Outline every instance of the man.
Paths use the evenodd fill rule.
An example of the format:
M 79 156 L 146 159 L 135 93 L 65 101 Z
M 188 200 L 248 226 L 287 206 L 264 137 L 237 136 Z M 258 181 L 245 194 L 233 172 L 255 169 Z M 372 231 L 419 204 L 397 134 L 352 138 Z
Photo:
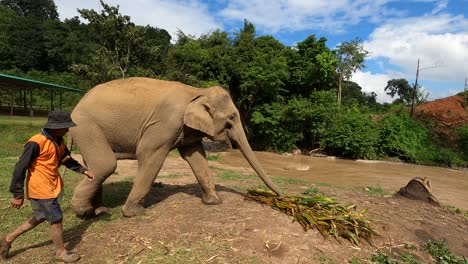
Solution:
M 56 247 L 56 260 L 68 263 L 79 261 L 80 257 L 78 254 L 67 251 L 64 246 L 62 218 L 63 218 L 62 211 L 58 202 L 58 198 L 63 190 L 63 181 L 59 173 L 58 169 L 61 164 L 72 170 L 86 175 L 90 181 L 94 179 L 94 174 L 71 157 L 70 152 L 64 143 L 63 136 L 67 133 L 69 128 L 77 125 L 72 120 L 69 113 L 58 111 L 51 111 L 48 116 L 48 121 L 40 133 L 31 137 L 24 147 L 24 150 L 20 158 L 15 167 L 10 187 L 10 192 L 14 193 L 11 202 L 11 207 L 20 209 L 23 204 L 25 197 L 30 199 L 32 207 L 32 217 L 22 224 L 16 230 L 9 234 L 4 238 L 0 237 L 0 253 L 3 259 L 8 258 L 9 250 L 13 241 L 22 234 L 32 229 L 46 220 L 50 223 L 50 229 L 51 237 Z M 26 178 L 26 194 L 24 191 L 24 184 Z

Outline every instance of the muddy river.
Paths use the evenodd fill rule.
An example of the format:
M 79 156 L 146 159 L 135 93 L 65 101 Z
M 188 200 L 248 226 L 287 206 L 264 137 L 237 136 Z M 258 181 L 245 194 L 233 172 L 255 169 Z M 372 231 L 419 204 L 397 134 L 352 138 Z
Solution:
M 407 164 L 403 163 L 376 161 L 358 161 L 296 155 L 288 156 L 265 152 L 256 152 L 257 157 L 269 175 L 294 178 L 306 180 L 315 183 L 323 183 L 347 188 L 371 186 L 372 187 L 380 187 L 389 192 L 395 192 L 406 185 L 413 177 L 427 177 L 431 183 L 434 196 L 445 205 L 452 205 L 468 211 L 468 170 L 463 171 L 445 168 Z M 239 151 L 233 150 L 220 153 L 222 157 L 220 162 L 235 166 L 250 166 Z

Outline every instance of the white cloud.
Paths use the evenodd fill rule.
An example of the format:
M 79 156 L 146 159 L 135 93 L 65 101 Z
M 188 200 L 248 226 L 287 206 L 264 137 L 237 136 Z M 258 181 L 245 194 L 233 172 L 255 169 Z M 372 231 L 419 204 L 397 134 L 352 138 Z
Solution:
M 104 0 L 105 3 L 112 6 L 120 6 L 119 13 L 131 16 L 131 21 L 139 25 L 149 25 L 167 30 L 174 38 L 178 29 L 187 34 L 199 36 L 207 33 L 213 30 L 223 28 L 222 24 L 216 21 L 214 17 L 209 13 L 208 4 L 195 0 L 145 0 L 122 1 L 114 0 Z M 55 0 L 59 14 L 61 19 L 70 18 L 76 16 L 80 16 L 76 9 L 93 9 L 99 12 L 102 8 L 98 0 L 82 0 L 78 1 L 62 0 Z
M 401 17 L 407 14 L 407 11 L 390 7 L 388 4 L 394 2 L 400 2 L 397 0 L 336 0 L 332 1 L 326 0 L 279 0 L 275 1 L 269 0 L 230 0 L 220 14 L 226 18 L 237 21 L 241 21 L 247 19 L 255 24 L 259 28 L 265 31 L 273 33 L 281 31 L 324 30 L 335 32 L 340 32 L 344 31 L 350 27 L 357 25 L 364 20 L 374 23 L 379 23 L 391 17 Z M 411 0 L 411 2 L 429 2 L 434 3 L 435 7 L 432 13 L 436 13 L 442 10 L 447 6 L 448 0 Z
M 332 1 L 324 0 L 317 0 L 313 1 L 303 0 L 277 1 L 264 0 L 231 0 L 221 13 L 224 17 L 237 21 L 247 19 L 255 24 L 259 28 L 272 33 L 287 30 L 298 31 L 308 29 L 325 29 L 335 31 L 341 31 L 347 26 L 354 25 L 361 21 L 364 17 L 376 19 L 380 16 L 379 10 L 383 11 L 383 6 L 388 1 L 382 0 L 362 0 L 358 1 L 348 0 L 336 0 Z
M 371 52 L 371 58 L 388 58 L 389 63 L 399 67 L 406 73 L 406 78 L 413 76 L 416 70 L 418 57 L 420 60 L 420 79 L 450 81 L 463 80 L 468 72 L 468 20 L 462 16 L 452 16 L 445 14 L 437 16 L 427 16 L 394 20 L 390 21 L 374 30 L 367 41 L 364 44 L 365 49 Z
M 390 76 L 386 74 L 374 74 L 370 72 L 358 71 L 352 76 L 352 81 L 356 82 L 361 87 L 364 92 L 368 93 L 375 92 L 377 95 L 377 101 L 381 103 L 388 103 L 392 102 L 395 98 L 390 97 L 384 90 L 389 80 L 397 77 L 393 76 Z

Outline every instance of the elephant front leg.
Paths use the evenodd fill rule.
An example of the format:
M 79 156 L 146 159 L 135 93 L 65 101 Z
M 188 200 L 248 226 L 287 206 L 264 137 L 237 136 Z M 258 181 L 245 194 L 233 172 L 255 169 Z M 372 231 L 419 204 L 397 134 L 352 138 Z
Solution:
M 127 217 L 131 217 L 145 213 L 144 212 L 143 203 L 146 196 L 150 190 L 155 179 L 160 170 L 169 151 L 167 150 L 158 150 L 147 157 L 143 157 L 138 159 L 138 171 L 130 193 L 128 197 L 126 202 L 122 208 L 123 215 Z
M 213 178 L 208 169 L 208 164 L 203 146 L 201 142 L 197 142 L 196 144 L 190 146 L 186 146 L 180 147 L 178 149 L 181 155 L 188 163 L 192 169 L 195 176 L 201 187 L 203 193 L 202 198 L 203 203 L 208 205 L 212 205 L 221 204 L 222 200 L 216 192 Z

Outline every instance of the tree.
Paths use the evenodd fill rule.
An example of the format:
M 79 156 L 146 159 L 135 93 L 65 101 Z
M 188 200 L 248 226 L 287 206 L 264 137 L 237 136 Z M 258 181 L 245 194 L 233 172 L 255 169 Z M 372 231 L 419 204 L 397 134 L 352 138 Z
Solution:
M 5 6 L 0 4 L 0 69 L 10 68 L 13 63 L 12 58 L 12 51 L 13 47 L 9 44 L 13 26 L 16 21 L 16 15 L 14 11 Z
M 121 78 L 125 78 L 127 72 L 130 67 L 135 64 L 136 57 L 135 54 L 138 46 L 142 44 L 142 32 L 141 28 L 137 27 L 130 21 L 130 17 L 119 13 L 119 6 L 115 7 L 106 4 L 100 0 L 103 9 L 99 15 L 95 10 L 79 9 L 78 11 L 83 18 L 89 20 L 89 25 L 95 32 L 95 36 L 99 46 L 98 50 L 93 55 L 91 66 L 95 66 L 94 68 L 106 69 L 107 77 L 114 78 L 113 70 L 120 72 Z
M 0 3 L 16 12 L 18 16 L 25 17 L 33 17 L 40 21 L 44 21 L 48 19 L 58 20 L 58 15 L 57 8 L 53 0 L 0 0 Z
M 410 85 L 406 79 L 392 79 L 387 82 L 387 86 L 384 89 L 385 92 L 393 98 L 397 95 L 400 96 L 393 103 L 402 103 L 406 105 L 411 105 L 413 96 L 414 89 L 414 85 Z M 420 84 L 416 89 L 416 102 L 417 104 L 427 101 L 428 93 L 421 89 Z
M 145 69 L 150 70 L 156 75 L 162 75 L 164 72 L 164 59 L 167 55 L 170 46 L 171 36 L 166 30 L 149 26 L 149 25 L 144 27 L 138 26 L 141 28 L 143 40 L 142 39 L 142 44 L 137 47 L 136 55 L 137 57 L 137 63 L 138 67 Z
M 329 90 L 335 86 L 334 79 L 335 81 L 336 60 L 331 50 L 326 45 L 326 39 L 324 38 L 316 39 L 315 35 L 311 35 L 303 41 L 298 43 L 296 47 L 289 49 L 287 53 L 288 57 L 288 64 L 290 71 L 291 78 L 290 78 L 286 89 L 290 92 L 290 96 L 299 94 L 306 97 L 310 96 L 312 91 L 321 90 Z
M 398 101 L 407 105 L 411 103 L 413 89 L 406 79 L 392 79 L 387 82 L 387 86 L 384 89 L 385 92 L 386 90 L 386 94 L 391 96 L 392 98 L 396 95 L 398 95 Z
M 242 120 L 247 129 L 254 108 L 266 102 L 270 103 L 278 100 L 281 92 L 285 91 L 285 83 L 289 77 L 287 61 L 285 54 L 286 47 L 277 40 L 270 36 L 263 36 L 255 39 L 255 29 L 254 25 L 246 20 L 244 23 L 244 27 L 237 35 L 234 41 L 234 45 L 227 69 L 229 76 L 229 89 L 234 101 L 239 109 Z
M 336 50 L 336 56 L 338 61 L 336 70 L 338 74 L 338 96 L 337 101 L 338 105 L 341 105 L 342 93 L 342 83 L 344 80 L 348 81 L 351 77 L 353 73 L 360 69 L 365 67 L 364 61 L 369 52 L 364 49 L 361 43 L 361 38 L 357 38 L 349 42 L 345 42 L 339 45 Z
M 241 87 L 246 78 L 249 66 L 255 55 L 255 44 L 254 44 L 256 32 L 255 26 L 247 20 L 244 20 L 244 26 L 236 36 L 234 40 L 232 53 L 227 62 L 228 82 L 229 91 L 233 100 L 239 109 L 242 122 L 245 126 L 246 117 L 244 113 L 248 110 L 243 107 L 247 105 L 238 102 L 242 101 L 245 102 L 245 88 Z

